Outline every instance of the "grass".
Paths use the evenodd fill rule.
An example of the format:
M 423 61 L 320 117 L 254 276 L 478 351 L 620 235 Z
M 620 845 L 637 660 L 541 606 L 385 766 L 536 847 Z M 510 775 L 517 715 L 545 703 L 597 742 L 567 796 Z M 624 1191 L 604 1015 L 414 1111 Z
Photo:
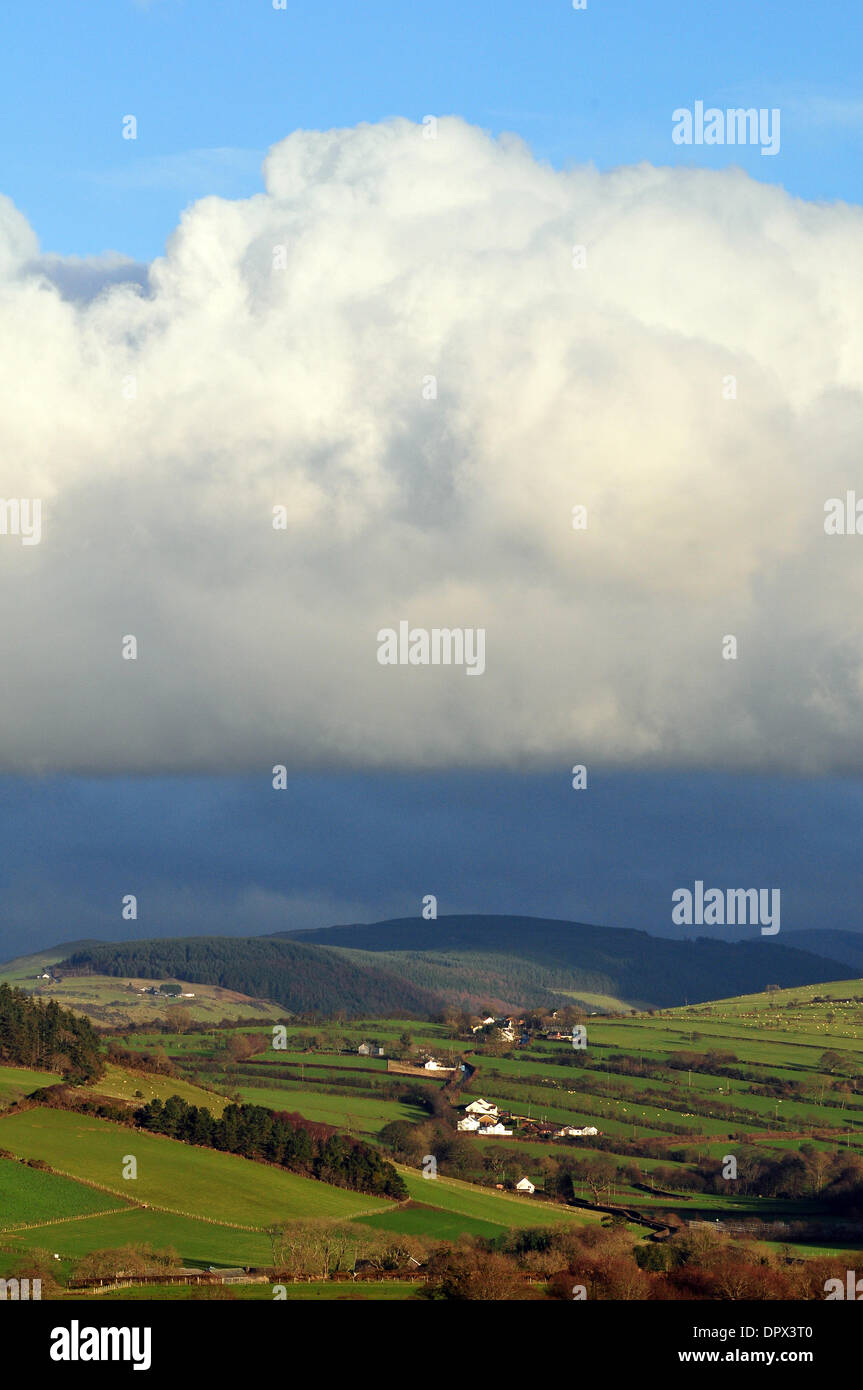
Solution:
M 38 1089 L 59 1083 L 62 1079 L 60 1075 L 52 1072 L 20 1067 L 0 1066 L 0 1106 L 22 1098 Z
M 276 1110 L 296 1111 L 308 1120 L 335 1126 L 346 1132 L 374 1134 L 391 1121 L 400 1119 L 415 1123 L 427 1117 L 426 1113 L 418 1108 L 400 1102 L 357 1095 L 344 1096 L 312 1091 L 288 1084 L 283 1087 L 262 1087 L 240 1086 L 238 1090 L 244 1102 L 260 1105 Z
M 94 1216 L 85 1220 L 43 1225 L 26 1232 L 0 1234 L 0 1245 L 11 1250 L 45 1249 L 74 1260 L 92 1251 L 147 1244 L 156 1250 L 176 1250 L 183 1263 L 254 1266 L 272 1263 L 272 1247 L 265 1232 L 239 1230 L 215 1225 L 201 1220 L 137 1207 L 114 1215 Z
M 418 1298 L 418 1285 L 414 1283 L 389 1280 L 384 1282 L 364 1281 L 312 1281 L 278 1286 L 285 1289 L 284 1298 L 277 1301 L 402 1301 Z M 208 1295 L 198 1286 L 180 1286 L 140 1285 L 110 1293 L 110 1302 L 191 1301 L 205 1301 Z M 274 1302 L 274 1284 L 230 1285 L 230 1294 L 234 1300 Z M 89 1301 L 104 1302 L 107 1296 L 75 1293 L 62 1296 L 62 1301 Z
M 470 1050 L 480 1071 L 462 1101 L 482 1095 L 508 1111 L 562 1122 L 595 1123 L 609 1144 L 608 1159 L 633 1164 L 645 1178 L 659 1165 L 678 1173 L 686 1153 L 721 1157 L 743 1145 L 776 1156 L 810 1140 L 817 1149 L 863 1154 L 863 1098 L 841 1083 L 863 1077 L 863 985 L 842 981 L 628 1017 L 590 1017 L 586 1067 L 567 1065 L 572 1043 L 537 1040 L 510 1056 L 486 1055 L 475 1040 L 452 1041 L 446 1027 L 403 1020 L 366 1020 L 288 1027 L 289 1052 L 268 1048 L 249 1063 L 233 1065 L 222 1045 L 231 1032 L 266 1032 L 266 1024 L 205 1034 L 143 1033 L 122 1040 L 126 1048 L 163 1046 L 183 1069 L 183 1081 L 113 1069 L 92 1091 L 125 1098 L 135 1089 L 165 1097 L 174 1092 L 217 1113 L 218 1099 L 193 1083 L 204 1078 L 251 1103 L 294 1112 L 374 1141 L 389 1119 L 423 1120 L 426 1113 L 392 1098 L 394 1080 L 383 1061 L 343 1050 L 368 1039 L 390 1046 L 404 1031 L 442 1057 Z M 417 1171 L 401 1168 L 412 1198 L 408 1205 L 378 1202 L 246 1161 L 61 1112 L 31 1111 L 0 1116 L 0 1146 L 29 1151 L 80 1177 L 105 1183 L 121 1195 L 172 1207 L 170 1212 L 136 1209 L 113 1216 L 96 1215 L 35 1231 L 37 1245 L 48 1230 L 58 1252 L 126 1242 L 134 1238 L 176 1247 L 189 1262 L 261 1263 L 269 1258 L 265 1234 L 239 1231 L 235 1224 L 265 1225 L 269 1219 L 351 1219 L 357 1229 L 448 1241 L 466 1234 L 493 1236 L 509 1228 L 599 1221 L 599 1213 L 554 1206 L 448 1178 L 425 1180 Z M 620 1174 L 613 1197 L 645 1211 L 678 1210 L 683 1215 L 827 1218 L 817 1204 L 693 1192 L 664 1196 L 641 1190 L 634 1178 Z M 483 1157 L 506 1151 L 506 1178 L 541 1177 L 542 1157 L 595 1158 L 604 1150 L 593 1141 L 545 1144 L 517 1138 L 463 1138 L 479 1175 Z M 699 1065 L 699 1055 L 713 1050 L 732 1054 L 752 1077 L 722 1077 Z M 6 1077 L 11 1087 L 48 1084 L 48 1074 L 0 1068 L 0 1103 Z M 651 1158 L 628 1158 L 624 1140 L 659 1140 Z M 119 1171 L 124 1152 L 139 1157 L 139 1180 L 124 1184 Z M 655 1078 L 631 1074 L 621 1069 L 624 1054 L 657 1069 Z M 672 1053 L 694 1053 L 692 1072 L 667 1066 Z M 825 1076 L 820 1057 L 830 1048 L 847 1059 Z M 798 1094 L 768 1094 L 779 1083 L 801 1082 Z M 319 1039 L 315 1051 L 302 1051 L 299 1038 Z M 326 1298 L 355 1295 L 324 1284 Z M 204 1215 L 233 1222 L 232 1228 L 209 1225 Z M 438 1091 L 441 1082 L 430 1079 L 422 1085 Z M 282 1081 L 279 1066 L 297 1075 Z
M 39 1108 L 0 1117 L 0 1146 L 24 1157 L 39 1157 L 66 1175 L 97 1183 L 124 1197 L 176 1212 L 257 1227 L 294 1218 L 343 1219 L 389 1205 L 380 1199 L 344 1190 L 230 1154 L 192 1146 L 106 1121 L 70 1112 Z M 138 1178 L 124 1181 L 122 1174 L 127 1154 L 136 1157 Z
M 485 1237 L 497 1237 L 506 1228 L 496 1223 L 433 1207 L 413 1203 L 405 1207 L 370 1217 L 358 1218 L 357 1223 L 378 1230 L 391 1231 L 396 1234 L 421 1236 L 434 1239 L 456 1241 L 463 1235 L 475 1235 Z
M 33 1224 L 103 1212 L 125 1203 L 125 1199 L 115 1198 L 73 1180 L 33 1168 L 9 1159 L 0 1159 L 0 1233 L 25 1223 Z
M 114 1025 L 169 1020 L 173 1006 L 165 997 L 141 994 L 127 989 L 131 978 L 95 975 L 64 976 L 57 985 L 35 978 L 45 966 L 55 966 L 72 952 L 69 946 L 29 956 L 17 958 L 0 966 L 0 979 L 45 999 L 54 999 L 64 1007 L 86 1014 L 96 1021 Z M 262 1023 L 282 1021 L 285 1008 L 265 1000 L 255 999 L 220 987 L 193 982 L 176 981 L 195 994 L 195 998 L 179 1001 L 194 1021 L 215 1023 L 223 1019 L 260 1017 Z M 137 986 L 159 986 L 161 981 L 132 978 L 131 983 Z
M 156 1097 L 165 1100 L 174 1095 L 178 1095 L 189 1104 L 208 1108 L 215 1117 L 220 1117 L 229 1102 L 226 1098 L 180 1078 L 167 1077 L 156 1074 L 135 1072 L 107 1063 L 104 1076 L 82 1090 L 83 1095 L 104 1097 L 143 1104 Z M 135 1095 L 140 1090 L 141 1098 Z
M 414 1170 L 399 1166 L 399 1170 L 414 1201 L 469 1218 L 490 1223 L 499 1229 L 547 1227 L 596 1221 L 600 1218 L 584 1211 L 548 1204 L 534 1198 L 511 1195 L 450 1178 L 425 1179 Z

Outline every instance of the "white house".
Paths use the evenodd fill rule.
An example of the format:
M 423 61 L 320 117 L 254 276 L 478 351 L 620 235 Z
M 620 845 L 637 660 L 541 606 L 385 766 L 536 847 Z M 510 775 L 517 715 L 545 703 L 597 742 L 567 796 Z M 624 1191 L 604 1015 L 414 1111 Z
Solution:
M 593 1126 L 588 1126 L 583 1128 L 579 1128 L 571 1126 L 564 1126 L 558 1133 L 558 1137 L 581 1137 L 599 1135 L 598 1129 Z
M 485 1115 L 489 1115 L 496 1118 L 500 1113 L 498 1107 L 491 1103 L 487 1102 L 481 1097 L 467 1105 L 465 1109 L 467 1114 L 476 1116 Z
M 527 1177 L 523 1177 L 516 1185 L 516 1191 L 522 1192 L 529 1195 L 535 1193 L 535 1186 Z
M 490 1115 L 471 1115 L 457 1121 L 457 1129 L 462 1132 L 480 1132 L 485 1136 L 490 1135 L 511 1137 L 513 1131 L 505 1128 L 501 1121 Z
M 424 1063 L 424 1069 L 431 1070 L 441 1070 L 445 1069 L 440 1062 L 432 1058 L 431 1058 Z

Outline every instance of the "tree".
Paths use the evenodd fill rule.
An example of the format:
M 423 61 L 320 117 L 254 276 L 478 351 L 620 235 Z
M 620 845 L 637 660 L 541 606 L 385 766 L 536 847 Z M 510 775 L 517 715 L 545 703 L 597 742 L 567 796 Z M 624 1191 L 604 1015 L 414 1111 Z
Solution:
M 425 1296 L 450 1301 L 498 1301 L 532 1297 L 513 1262 L 501 1253 L 491 1252 L 463 1243 L 454 1248 L 444 1248 L 432 1255 L 428 1263 L 428 1281 Z
M 840 1068 L 844 1068 L 846 1063 L 845 1055 L 835 1050 L 828 1049 L 821 1055 L 819 1063 L 820 1069 L 832 1075 Z

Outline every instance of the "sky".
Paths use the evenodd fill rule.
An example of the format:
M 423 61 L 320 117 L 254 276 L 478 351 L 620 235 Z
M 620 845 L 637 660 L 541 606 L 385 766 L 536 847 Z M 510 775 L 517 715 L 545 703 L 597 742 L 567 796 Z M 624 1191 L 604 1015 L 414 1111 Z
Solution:
M 852 537 L 825 534 L 824 503 L 859 486 L 863 288 L 859 22 L 848 5 L 563 3 L 379 4 L 90 0 L 86 12 L 12 2 L 7 10 L 0 215 L 0 432 L 3 498 L 39 498 L 43 528 L 35 543 L 0 535 L 3 721 L 0 730 L 0 955 L 76 937 L 270 930 L 408 915 L 435 892 L 442 912 L 530 912 L 671 934 L 671 892 L 696 880 L 782 889 L 784 927 L 858 927 L 863 691 L 863 580 Z M 381 665 L 378 634 L 404 621 L 487 633 L 483 672 Z M 696 105 L 762 109 L 773 124 L 754 145 L 675 143 L 673 113 Z M 139 895 L 139 921 L 120 920 L 122 894 Z M 573 765 L 588 767 L 587 788 L 571 787 Z
M 717 168 L 737 162 L 759 180 L 779 183 L 803 199 L 861 201 L 863 120 L 859 13 L 843 0 L 727 0 L 721 5 L 691 5 L 682 0 L 590 0 L 582 12 L 566 0 L 440 0 L 416 7 L 385 0 L 287 0 L 283 11 L 262 0 L 88 0 L 84 22 L 79 7 L 10 0 L 4 8 L 4 78 L 0 100 L 3 130 L 16 133 L 3 152 L 3 190 L 27 216 L 46 251 L 84 256 L 112 250 L 145 261 L 161 253 L 184 205 L 207 194 L 243 198 L 261 190 L 260 164 L 269 147 L 297 129 L 330 129 L 399 116 L 456 115 L 495 134 L 514 130 L 555 167 L 592 162 L 602 170 L 643 161 Z M 763 157 L 758 149 L 673 145 L 671 112 L 701 99 L 706 105 L 781 108 L 780 155 Z M 122 139 L 123 117 L 137 115 L 137 140 Z
M 670 886 L 693 886 L 693 867 L 709 886 L 780 884 L 782 929 L 776 938 L 761 938 L 757 925 L 712 933 L 782 942 L 784 933 L 820 925 L 855 930 L 863 880 L 858 851 L 862 792 L 859 783 L 757 779 L 725 775 L 599 773 L 577 794 L 560 775 L 449 774 L 291 777 L 284 792 L 274 792 L 267 779 L 177 778 L 30 781 L 0 780 L 0 805 L 6 836 L 3 860 L 4 934 L 10 950 L 94 937 L 113 940 L 187 934 L 249 934 L 419 915 L 424 895 L 435 894 L 440 914 L 464 911 L 522 914 L 638 929 L 663 936 L 711 935 L 709 929 L 677 927 L 670 922 Z M 128 892 L 138 896 L 138 920 L 119 921 L 119 903 Z

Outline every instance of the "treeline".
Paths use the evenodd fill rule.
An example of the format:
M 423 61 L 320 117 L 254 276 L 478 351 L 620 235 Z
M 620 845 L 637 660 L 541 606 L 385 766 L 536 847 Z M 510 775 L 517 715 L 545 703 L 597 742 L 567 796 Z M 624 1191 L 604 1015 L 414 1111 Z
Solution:
M 353 1017 L 430 1017 L 440 1012 L 442 999 L 377 966 L 358 966 L 329 950 L 279 939 L 203 937 L 98 944 L 77 950 L 60 966 L 66 974 L 96 974 L 130 978 L 175 979 L 212 985 L 282 1004 L 292 1013 Z
M 278 1165 L 329 1184 L 362 1192 L 402 1200 L 408 1196 L 407 1187 L 395 1168 L 368 1144 L 337 1134 L 322 1134 L 291 1119 L 288 1115 L 250 1104 L 229 1104 L 221 1118 L 215 1118 L 207 1108 L 190 1105 L 176 1095 L 163 1102 L 156 1098 L 135 1111 L 135 1122 L 142 1128 L 193 1144 L 209 1147 Z
M 633 1246 L 624 1228 L 611 1221 L 598 1227 L 513 1230 L 496 1237 L 464 1237 L 456 1242 L 435 1242 L 426 1237 L 393 1235 L 346 1222 L 293 1221 L 269 1228 L 273 1263 L 258 1270 L 277 1282 L 298 1279 L 358 1278 L 350 1296 L 362 1297 L 360 1280 L 415 1276 L 417 1297 L 438 1301 L 621 1301 L 821 1301 L 847 1285 L 845 1257 L 799 1258 L 786 1251 L 763 1252 L 706 1231 L 684 1231 L 661 1242 L 641 1242 Z M 177 1275 L 181 1264 L 177 1252 L 143 1245 L 92 1251 L 77 1260 L 67 1288 L 120 1279 L 163 1281 Z M 58 1297 L 57 1267 L 48 1251 L 27 1251 L 11 1257 L 14 1276 L 42 1278 L 42 1297 Z M 238 1295 L 228 1286 L 196 1288 L 193 1298 L 234 1300 Z
M 490 1239 L 477 1237 L 437 1249 L 428 1260 L 423 1296 L 438 1300 L 475 1301 L 557 1298 L 571 1303 L 575 1297 L 591 1301 L 778 1301 L 824 1299 L 829 1279 L 845 1280 L 845 1260 L 838 1258 L 797 1259 L 781 1254 L 764 1254 L 708 1232 L 684 1232 L 662 1242 L 645 1242 L 633 1247 L 625 1229 L 608 1218 L 607 1226 L 565 1230 L 525 1230 Z
M 849 1214 L 859 1214 L 863 1208 L 863 1159 L 848 1150 L 832 1153 L 804 1142 L 798 1150 L 786 1152 L 776 1157 L 761 1150 L 742 1150 L 737 1159 L 736 1177 L 732 1180 L 722 1174 L 726 1166 L 722 1159 L 702 1158 L 689 1170 L 667 1168 L 663 1165 L 653 1168 L 652 1178 L 659 1186 L 669 1186 L 681 1191 L 749 1195 L 790 1200 L 814 1200 L 838 1207 Z
M 2 983 L 0 987 L 0 1061 L 60 1072 L 69 1082 L 85 1082 L 95 1079 L 102 1074 L 103 1067 L 100 1059 L 98 1038 L 89 1020 L 61 1007 L 53 1000 L 46 1002 L 33 998 L 17 987 Z
M 107 1059 L 113 1064 L 130 1070 L 167 1076 L 177 1076 L 178 1070 L 162 1046 L 150 1052 L 138 1049 L 125 1049 L 112 1037 L 107 1044 Z

